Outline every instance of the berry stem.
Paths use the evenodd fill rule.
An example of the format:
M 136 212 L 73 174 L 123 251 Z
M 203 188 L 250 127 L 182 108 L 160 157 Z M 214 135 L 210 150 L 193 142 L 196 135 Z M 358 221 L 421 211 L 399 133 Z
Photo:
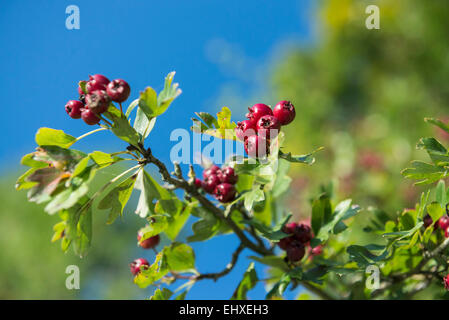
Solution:
M 112 123 L 111 123 L 101 115 L 97 115 L 98 117 L 111 127 L 113 126 Z
M 86 133 L 78 137 L 77 137 L 75 142 L 80 140 L 94 133 L 101 131 L 108 130 L 107 128 L 98 128 L 100 129 L 96 129 Z
M 123 114 L 122 104 L 123 103 L 119 102 L 119 105 L 121 113 Z

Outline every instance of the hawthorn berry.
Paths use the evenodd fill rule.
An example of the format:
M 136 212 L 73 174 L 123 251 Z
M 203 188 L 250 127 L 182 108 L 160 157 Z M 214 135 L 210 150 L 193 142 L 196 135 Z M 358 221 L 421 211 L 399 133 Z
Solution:
M 283 232 L 287 234 L 293 234 L 298 226 L 299 225 L 295 222 L 291 222 L 286 224 L 285 224 L 282 229 Z
M 247 154 L 251 157 L 263 157 L 268 153 L 269 149 L 269 145 L 268 141 L 264 137 L 256 135 L 252 135 L 247 138 L 244 143 L 244 147 Z
M 445 289 L 449 291 L 449 274 L 444 277 L 443 278 L 444 285 Z
M 428 214 L 423 218 L 424 228 L 425 228 L 429 227 L 433 222 L 433 220 L 429 214 Z
M 290 236 L 282 239 L 278 242 L 278 246 L 283 250 L 287 250 L 287 249 L 290 245 L 293 240 L 294 239 Z
M 273 110 L 273 115 L 278 119 L 281 124 L 282 125 L 286 125 L 290 123 L 295 119 L 296 113 L 295 109 L 293 105 L 290 101 L 283 100 L 277 103 Z
M 294 231 L 294 235 L 296 239 L 302 243 L 308 243 L 312 238 L 312 234 L 310 226 L 304 224 L 299 224 L 295 229 Z
M 111 99 L 106 92 L 107 91 L 101 90 L 96 90 L 86 95 L 86 103 L 91 111 L 97 114 L 100 114 L 104 112 L 108 109 Z
M 81 114 L 83 107 L 84 109 L 84 105 L 82 102 L 75 100 L 70 100 L 65 106 L 65 110 L 70 117 L 74 119 L 78 119 L 81 118 Z
M 286 251 L 288 260 L 292 261 L 290 262 L 295 262 L 299 261 L 304 257 L 305 253 L 305 246 L 300 242 L 295 240 L 290 243 L 290 244 Z
M 445 231 L 448 229 L 449 225 L 449 217 L 446 215 L 442 216 L 438 221 L 438 224 L 440 228 L 441 229 Z
M 130 94 L 130 88 L 129 84 L 125 81 L 121 79 L 115 79 L 107 84 L 107 93 L 113 101 L 121 103 L 121 102 L 126 101 Z
M 106 90 L 106 86 L 110 83 L 109 79 L 104 76 L 99 74 L 96 74 L 92 76 L 89 76 L 89 80 L 86 84 L 86 89 L 87 93 L 92 93 L 93 91 L 100 90 Z
M 311 251 L 310 251 L 313 256 L 320 255 L 322 252 L 322 246 L 320 245 L 317 246 L 311 249 Z
M 151 249 L 158 245 L 160 241 L 160 236 L 158 235 L 153 236 L 146 239 L 142 241 L 140 241 L 143 235 L 144 234 L 140 231 L 139 230 L 137 237 L 139 243 L 138 244 L 144 249 Z
M 248 136 L 256 134 L 256 128 L 252 121 L 250 120 L 244 120 L 237 123 L 237 127 L 235 128 L 235 132 L 238 139 L 242 141 L 244 141 Z
M 84 108 L 81 113 L 81 117 L 87 125 L 94 125 L 99 123 L 101 119 L 94 113 L 89 109 L 88 108 Z
M 214 194 L 217 200 L 218 200 L 223 203 L 227 203 L 232 201 L 234 200 L 236 195 L 236 191 L 235 187 L 231 184 L 227 183 L 220 183 L 215 189 Z
M 258 103 L 249 108 L 248 107 L 249 113 L 246 114 L 246 116 L 251 122 L 253 126 L 257 126 L 256 125 L 258 121 L 262 116 L 269 115 L 273 115 L 273 112 L 269 106 L 265 104 L 259 103 Z
M 202 182 L 199 178 L 195 178 L 194 183 L 195 187 L 198 189 L 202 187 Z
M 209 174 L 202 182 L 202 187 L 206 192 L 211 194 L 214 193 L 216 187 L 220 184 L 220 180 L 217 175 L 213 174 Z
M 449 238 L 449 228 L 445 229 L 445 230 L 444 234 L 446 238 Z
M 131 273 L 135 276 L 136 275 L 141 271 L 141 267 L 143 267 L 145 270 L 150 265 L 148 261 L 146 259 L 142 258 L 139 258 L 130 263 L 130 269 Z
M 223 183 L 236 184 L 238 181 L 238 177 L 235 173 L 234 169 L 231 167 L 228 167 L 224 168 L 217 173 L 217 175 L 221 183 Z
M 205 179 L 209 177 L 211 175 L 216 175 L 220 169 L 218 166 L 214 165 L 210 166 L 210 167 L 203 171 L 203 178 Z
M 260 136 L 261 135 L 267 139 L 274 138 L 278 135 L 281 127 L 281 123 L 279 121 L 275 116 L 269 115 L 265 115 L 260 118 L 257 123 L 257 132 Z

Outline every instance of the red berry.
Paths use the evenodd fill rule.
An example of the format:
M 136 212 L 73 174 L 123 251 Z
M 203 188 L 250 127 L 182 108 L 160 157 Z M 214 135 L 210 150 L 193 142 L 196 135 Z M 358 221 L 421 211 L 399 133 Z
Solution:
M 283 228 L 282 229 L 283 232 L 287 234 L 293 234 L 298 226 L 299 225 L 295 222 L 292 222 L 285 224 Z
M 106 91 L 102 90 L 96 90 L 86 95 L 86 103 L 91 111 L 97 114 L 101 114 L 107 110 L 110 104 L 111 100 Z
M 220 181 L 217 175 L 213 174 L 211 174 L 207 176 L 202 183 L 202 187 L 206 192 L 211 194 L 214 193 L 215 189 L 220 183 Z
M 65 106 L 65 110 L 70 117 L 74 119 L 78 119 L 81 118 L 81 113 L 84 106 L 82 102 L 75 100 L 70 100 Z
M 444 234 L 446 238 L 449 238 L 449 228 L 446 229 Z
M 278 119 L 281 124 L 282 125 L 286 125 L 292 122 L 294 119 L 296 115 L 295 109 L 293 105 L 290 101 L 286 101 L 284 100 L 277 103 L 273 110 L 273 115 Z
M 82 110 L 81 117 L 87 125 L 94 125 L 99 123 L 101 119 L 98 117 L 97 117 L 95 113 L 93 113 L 90 109 L 86 108 L 85 108 Z
M 143 269 L 147 269 L 150 264 L 149 263 L 146 259 L 142 258 L 135 259 L 130 265 L 129 264 L 131 273 L 135 276 L 136 275 L 141 271 L 141 267 L 143 267 Z
M 265 115 L 260 118 L 257 123 L 257 131 L 259 135 L 261 135 L 267 139 L 274 138 L 278 135 L 281 127 L 281 124 L 277 118 L 271 115 Z
M 146 239 L 141 242 L 140 241 L 141 237 L 142 239 L 143 233 L 140 231 L 139 230 L 137 237 L 137 238 L 139 242 L 138 244 L 143 248 L 145 249 L 149 249 L 153 248 L 159 244 L 160 240 L 160 236 L 158 235 L 156 235 L 152 237 Z
M 202 182 L 199 178 L 195 178 L 194 183 L 194 184 L 196 187 L 198 189 L 202 187 Z
M 426 228 L 430 226 L 433 222 L 433 221 L 430 215 L 428 213 L 423 219 L 424 227 Z
M 106 90 L 106 87 L 110 81 L 104 76 L 99 74 L 95 74 L 97 75 L 89 76 L 89 80 L 86 84 L 86 87 L 87 93 L 91 93 L 96 90 Z
M 121 102 L 126 101 L 130 94 L 130 88 L 129 84 L 125 81 L 121 79 L 116 79 L 112 81 L 107 85 L 107 93 L 111 98 L 113 101 L 117 102 Z
M 288 259 L 289 260 L 293 262 L 295 262 L 299 261 L 304 257 L 305 253 L 305 248 L 303 244 L 301 242 L 297 241 L 292 241 L 290 245 L 286 250 Z
M 256 135 L 253 135 L 248 137 L 244 143 L 244 147 L 246 152 L 249 156 L 254 158 L 259 157 L 263 157 L 268 153 L 269 149 L 269 145 L 268 141 L 264 137 Z
M 242 121 L 237 123 L 237 127 L 235 128 L 235 132 L 238 139 L 242 141 L 244 141 L 248 136 L 256 134 L 256 128 L 252 121 L 250 120 L 244 120 Z
M 214 192 L 216 199 L 223 203 L 227 203 L 232 201 L 234 200 L 236 195 L 236 191 L 235 187 L 231 184 L 227 183 L 220 183 L 216 188 Z
M 322 252 L 322 246 L 320 245 L 317 246 L 311 249 L 311 253 L 313 256 L 320 255 Z
M 216 175 L 219 170 L 220 172 L 220 168 L 218 167 L 219 166 L 213 165 L 212 166 L 203 171 L 203 177 L 205 180 L 208 176 L 212 175 Z
M 299 224 L 295 229 L 294 233 L 297 240 L 304 244 L 309 242 L 312 238 L 312 234 L 311 229 L 308 225 L 303 224 Z
M 438 224 L 440 228 L 440 229 L 444 230 L 448 229 L 449 225 L 449 217 L 446 215 L 442 216 L 438 221 Z
M 273 115 L 273 112 L 269 106 L 261 103 L 259 103 L 254 105 L 250 108 L 248 108 L 249 112 L 249 113 L 246 114 L 246 116 L 251 122 L 254 127 L 262 116 L 269 115 Z
M 282 239 L 278 242 L 278 246 L 283 250 L 287 250 L 287 249 L 290 245 L 293 240 L 293 237 L 289 236 L 291 237 L 287 237 Z
M 231 167 L 226 167 L 218 172 L 217 175 L 221 182 L 223 183 L 236 184 L 238 181 L 238 177 L 235 173 L 234 169 Z
M 444 285 L 445 289 L 449 291 L 449 274 L 444 277 L 443 278 Z

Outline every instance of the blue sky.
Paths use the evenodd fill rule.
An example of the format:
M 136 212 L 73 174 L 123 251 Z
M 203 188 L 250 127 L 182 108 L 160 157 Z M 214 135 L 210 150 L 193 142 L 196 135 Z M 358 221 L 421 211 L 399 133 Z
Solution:
M 303 44 L 310 40 L 310 1 L 266 1 L 256 0 L 234 1 L 230 0 L 154 1 L 143 0 L 123 1 L 87 1 L 83 0 L 65 1 L 60 0 L 30 1 L 3 1 L 0 5 L 0 36 L 2 47 L 0 54 L 0 92 L 3 114 L 1 121 L 3 132 L 0 147 L 0 171 L 4 173 L 17 169 L 20 156 L 34 149 L 34 135 L 38 128 L 44 126 L 61 129 L 75 136 L 91 130 L 82 121 L 70 119 L 63 110 L 66 101 L 77 98 L 77 81 L 87 78 L 89 74 L 102 73 L 111 79 L 122 78 L 129 82 L 132 88 L 131 99 L 135 98 L 149 84 L 158 91 L 163 87 L 163 76 L 176 69 L 176 80 L 184 92 L 159 120 L 147 143 L 159 157 L 168 162 L 171 144 L 169 140 L 170 132 L 176 128 L 188 128 L 194 111 L 217 112 L 223 102 L 241 115 L 246 106 L 230 92 L 236 93 L 245 99 L 252 99 L 255 92 L 268 83 L 266 66 L 280 55 L 286 43 Z M 229 237 L 222 237 L 209 244 L 196 245 L 200 265 L 213 270 L 225 266 L 237 242 Z M 227 278 L 217 283 L 205 282 L 190 291 L 189 298 L 226 299 L 232 294 L 240 274 L 248 266 L 248 260 L 242 259 L 236 270 Z M 101 133 L 78 144 L 77 148 L 88 150 L 99 149 L 115 151 L 122 147 L 110 134 Z M 66 7 L 73 4 L 80 8 L 81 30 L 69 30 L 65 28 Z M 263 289 L 259 286 L 250 297 L 263 299 Z

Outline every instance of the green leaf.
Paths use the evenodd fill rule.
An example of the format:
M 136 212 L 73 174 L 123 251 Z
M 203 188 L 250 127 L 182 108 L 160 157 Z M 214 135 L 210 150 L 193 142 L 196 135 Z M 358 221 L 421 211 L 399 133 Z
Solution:
M 49 128 L 40 128 L 36 134 L 35 138 L 36 142 L 39 146 L 58 146 L 64 148 L 69 148 L 75 141 L 76 143 L 76 138 L 72 136 L 67 134 L 63 131 Z
M 135 99 L 135 100 L 131 102 L 126 111 L 125 116 L 128 118 L 133 110 L 139 105 L 139 99 Z
M 147 116 L 147 120 L 157 116 L 160 115 L 158 111 L 157 95 L 156 91 L 152 88 L 151 87 L 147 87 L 144 91 L 140 93 L 139 101 L 138 106 L 139 104 L 139 109 Z
M 164 113 L 173 101 L 175 99 L 182 93 L 181 89 L 178 88 L 178 83 L 172 83 L 174 76 L 175 76 L 175 72 L 173 71 L 168 74 L 165 79 L 164 88 L 159 94 L 157 98 L 158 108 L 158 113 L 160 114 Z
M 168 226 L 168 220 L 167 216 L 163 215 L 152 215 L 149 219 L 150 223 L 144 227 L 140 229 L 142 236 L 140 240 L 141 242 L 149 238 L 159 234 L 166 230 Z
M 290 283 L 291 281 L 291 277 L 288 273 L 284 273 L 281 278 L 273 287 L 267 294 L 266 299 L 270 299 L 276 296 L 277 296 L 281 297 Z
M 164 259 L 167 264 L 170 271 L 181 272 L 191 271 L 195 269 L 195 256 L 192 248 L 187 245 L 182 243 L 174 242 L 169 247 L 165 247 L 163 251 Z
M 100 202 L 98 206 L 99 209 L 110 209 L 107 224 L 112 224 L 118 216 L 122 216 L 124 208 L 130 197 L 132 193 L 136 179 L 135 174 L 122 182 L 116 187 L 109 192 Z
M 387 247 L 384 246 L 374 245 L 361 246 L 357 245 L 351 245 L 346 250 L 349 255 L 350 260 L 356 262 L 359 266 L 363 268 L 367 266 L 383 260 L 387 259 L 388 253 Z M 381 251 L 381 253 L 377 255 L 371 251 Z
M 260 185 L 256 184 L 253 187 L 253 189 L 245 193 L 244 193 L 243 197 L 244 201 L 244 205 L 245 209 L 249 212 L 251 211 L 255 202 L 259 202 L 264 200 L 265 196 L 263 190 L 260 189 Z
M 222 107 L 221 111 L 217 113 L 217 118 L 216 120 L 210 115 L 204 112 L 195 114 L 204 122 L 197 119 L 191 119 L 195 122 L 191 129 L 194 133 L 201 133 L 223 139 L 236 140 L 235 129 L 237 125 L 233 122 L 231 122 L 231 110 L 227 107 Z
M 247 292 L 254 288 L 256 285 L 258 281 L 258 277 L 255 270 L 254 263 L 252 262 L 244 273 L 243 278 L 236 289 L 231 298 L 231 300 L 246 300 L 247 298 Z
M 107 111 L 103 114 L 113 122 L 111 130 L 117 137 L 126 142 L 135 146 L 139 143 L 140 139 L 139 135 L 130 124 L 129 121 L 125 115 L 113 105 L 111 104 Z
M 281 270 L 285 271 L 285 272 L 289 270 L 289 268 L 284 259 L 281 257 L 273 255 L 274 256 L 266 256 L 262 257 L 254 256 L 250 256 L 249 258 L 265 265 L 280 269 Z
M 180 231 L 181 231 L 189 217 L 190 217 L 190 213 L 192 209 L 192 205 L 186 205 L 183 209 L 182 207 L 178 214 L 176 214 L 171 217 L 168 222 L 168 226 L 166 230 L 165 229 L 165 234 L 173 241 L 176 239 Z
M 446 208 L 447 200 L 446 189 L 445 184 L 446 183 L 442 180 L 438 182 L 436 189 L 435 198 L 436 196 L 436 201 L 440 204 L 441 208 Z
M 154 263 L 150 265 L 147 269 L 141 268 L 140 272 L 134 277 L 134 283 L 138 285 L 141 288 L 145 288 L 159 280 L 167 274 L 169 270 L 165 268 L 163 260 L 163 252 L 159 252 L 161 253 L 157 254 Z
M 244 220 L 244 222 L 248 224 L 253 226 L 258 231 L 266 238 L 272 241 L 277 241 L 282 239 L 288 236 L 289 235 L 283 232 L 282 231 L 282 230 L 284 226 L 289 220 L 291 218 L 291 214 L 289 214 L 275 226 L 272 228 L 263 224 L 258 221 L 254 219 L 248 220 Z
M 64 190 L 56 195 L 47 205 L 44 210 L 49 214 L 53 214 L 63 209 L 68 209 L 75 205 L 82 197 L 86 195 L 88 191 L 88 187 L 86 183 L 82 183 L 79 187 L 72 186 Z
M 326 224 L 330 220 L 332 213 L 332 207 L 329 198 L 327 194 L 322 194 L 318 199 L 314 200 L 312 206 L 312 211 L 311 224 L 314 234 L 318 234 L 322 225 Z
M 139 108 L 137 112 L 136 118 L 134 124 L 134 129 L 138 132 L 141 137 L 141 141 L 148 137 L 148 136 L 154 127 L 157 118 L 155 117 L 149 119 L 151 119 L 150 121 L 144 112 L 143 112 L 142 108 Z
M 444 211 L 441 206 L 438 202 L 432 202 L 431 204 L 427 205 L 427 212 L 431 217 L 433 221 L 437 221 L 444 213 Z
M 86 255 L 89 248 L 91 244 L 92 232 L 92 211 L 89 209 L 81 215 L 79 221 L 77 225 L 77 232 L 75 240 L 73 241 L 75 249 L 75 253 L 76 253 L 82 257 Z
M 158 289 L 157 288 L 153 295 L 153 296 L 150 297 L 150 300 L 169 300 L 170 298 L 173 294 L 173 292 L 166 288 L 161 289 L 163 290 Z
M 186 241 L 191 242 L 204 241 L 209 239 L 218 233 L 221 225 L 219 221 L 214 217 L 210 213 L 209 215 L 205 215 L 203 219 L 196 221 L 192 226 L 193 235 L 188 237 Z
M 434 138 L 423 138 L 418 142 L 417 147 L 418 149 L 422 149 L 426 150 L 429 156 L 434 163 L 436 165 L 440 165 L 440 163 L 445 164 L 449 163 L 449 155 L 445 147 Z
M 440 167 L 420 161 L 411 161 L 412 168 L 407 168 L 401 171 L 401 173 L 404 177 L 409 179 L 420 180 L 414 185 L 420 185 L 433 183 L 447 176 L 447 171 L 445 167 Z
M 321 226 L 318 233 L 315 238 L 320 240 L 320 242 L 325 242 L 329 238 L 329 234 L 332 233 L 336 234 L 346 229 L 346 228 L 341 226 L 342 221 L 354 216 L 360 211 L 360 207 L 356 206 L 357 205 L 351 206 L 352 200 L 348 199 L 339 203 L 336 207 L 330 218 L 327 218 Z
M 104 152 L 99 151 L 95 151 L 89 154 L 89 155 L 92 160 L 98 165 L 101 167 L 108 165 L 115 162 L 114 158 L 109 154 Z
M 279 158 L 295 163 L 301 163 L 311 165 L 315 162 L 315 159 L 314 154 L 319 151 L 323 150 L 323 147 L 321 147 L 308 154 L 304 155 L 293 155 L 289 152 L 290 153 L 284 153 L 281 151 L 279 151 Z

